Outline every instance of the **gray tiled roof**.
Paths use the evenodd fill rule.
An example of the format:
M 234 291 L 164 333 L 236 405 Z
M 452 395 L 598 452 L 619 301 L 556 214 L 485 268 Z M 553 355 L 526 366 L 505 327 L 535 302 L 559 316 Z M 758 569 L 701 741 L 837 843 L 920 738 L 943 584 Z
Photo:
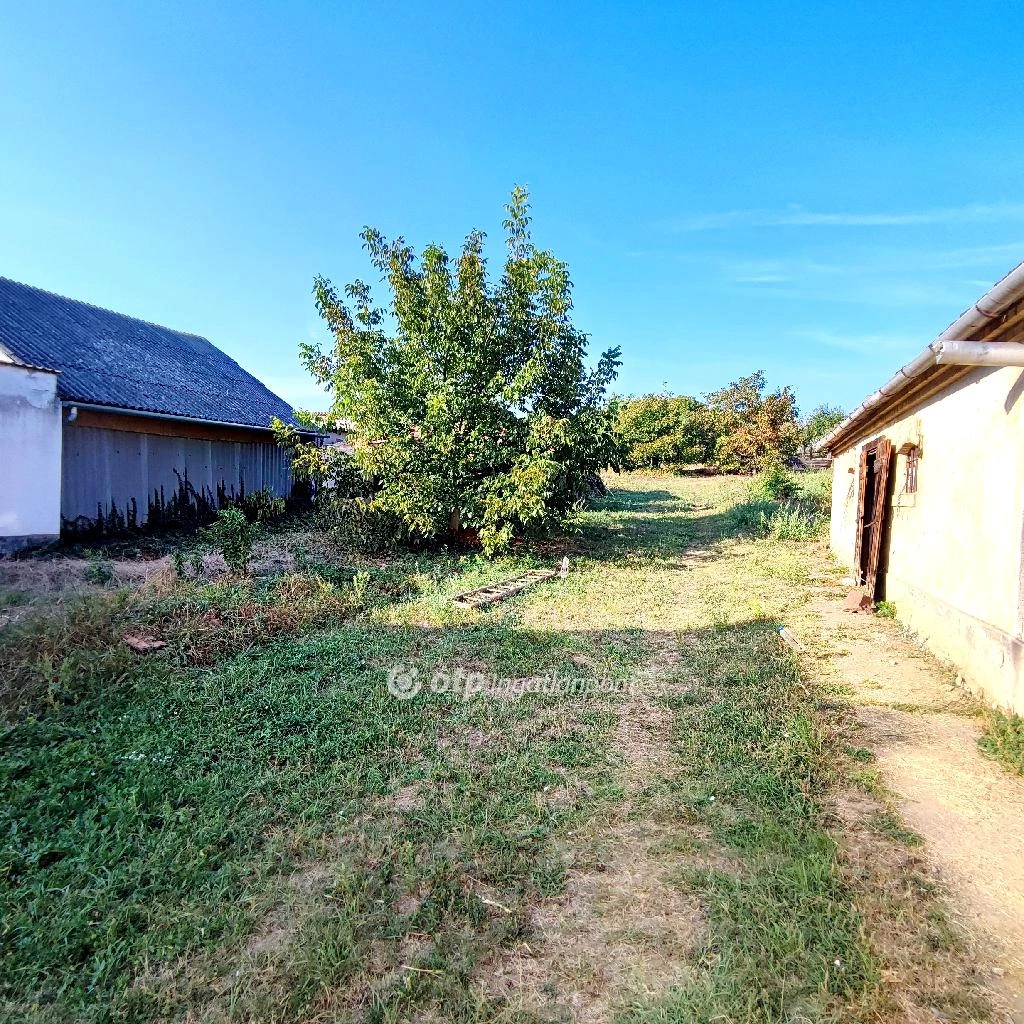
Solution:
M 17 361 L 58 370 L 58 393 L 62 399 L 265 428 L 274 416 L 294 424 L 293 408 L 206 339 L 125 316 L 0 277 L 0 343 Z

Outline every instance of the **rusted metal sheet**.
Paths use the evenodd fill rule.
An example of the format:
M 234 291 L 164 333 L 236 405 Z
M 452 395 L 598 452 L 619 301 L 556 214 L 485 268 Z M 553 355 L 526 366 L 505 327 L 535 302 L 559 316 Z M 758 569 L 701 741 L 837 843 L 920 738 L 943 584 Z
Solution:
M 131 520 L 139 526 L 146 522 L 153 504 L 167 503 L 180 492 L 184 480 L 195 495 L 215 503 L 220 494 L 234 497 L 266 488 L 279 497 L 291 494 L 291 469 L 289 455 L 272 441 L 247 443 L 238 441 L 178 437 L 68 424 L 64 426 L 61 510 L 64 523 L 89 523 L 115 515 Z

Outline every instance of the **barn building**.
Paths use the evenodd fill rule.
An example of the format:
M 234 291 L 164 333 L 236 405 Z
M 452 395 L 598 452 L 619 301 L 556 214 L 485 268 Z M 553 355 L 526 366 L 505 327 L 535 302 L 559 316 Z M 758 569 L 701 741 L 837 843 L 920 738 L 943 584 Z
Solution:
M 852 412 L 818 447 L 834 457 L 830 546 L 872 599 L 894 602 L 899 620 L 916 632 L 936 654 L 956 665 L 968 684 L 992 703 L 1024 715 L 1024 263 L 995 285 L 914 359 Z
M 268 426 L 274 417 L 297 426 L 291 407 L 205 338 L 155 325 L 0 277 L 0 554 L 56 540 L 60 533 L 94 533 L 198 517 L 234 497 L 266 488 L 278 497 L 291 492 L 290 460 L 275 442 Z

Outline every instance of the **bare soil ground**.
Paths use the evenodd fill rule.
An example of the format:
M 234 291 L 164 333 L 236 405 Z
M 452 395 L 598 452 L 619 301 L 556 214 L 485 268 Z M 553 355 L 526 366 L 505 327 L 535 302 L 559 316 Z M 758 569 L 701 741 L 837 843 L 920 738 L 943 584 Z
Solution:
M 812 606 L 820 617 L 821 641 L 827 653 L 826 669 L 851 690 L 857 709 L 860 742 L 876 754 L 883 782 L 904 820 L 924 839 L 923 856 L 945 888 L 955 918 L 973 938 L 986 985 L 996 992 L 1003 1011 L 1012 1021 L 1024 1021 L 1024 781 L 984 756 L 977 744 L 982 729 L 976 701 L 957 685 L 955 674 L 924 651 L 893 622 L 841 610 L 841 592 L 818 597 Z
M 100 553 L 92 557 L 60 551 L 52 554 L 13 560 L 0 560 L 0 627 L 16 621 L 40 607 L 51 607 L 54 602 L 82 595 L 99 594 L 114 588 L 138 589 L 153 581 L 171 577 L 174 573 L 170 554 L 152 554 L 147 557 Z M 297 563 L 291 549 L 298 545 L 304 548 L 312 543 L 309 534 L 304 532 L 278 533 L 257 544 L 253 552 L 252 573 L 258 577 L 293 571 Z M 188 552 L 187 574 L 193 578 L 214 580 L 227 573 L 227 566 L 219 552 L 204 549 L 193 542 Z

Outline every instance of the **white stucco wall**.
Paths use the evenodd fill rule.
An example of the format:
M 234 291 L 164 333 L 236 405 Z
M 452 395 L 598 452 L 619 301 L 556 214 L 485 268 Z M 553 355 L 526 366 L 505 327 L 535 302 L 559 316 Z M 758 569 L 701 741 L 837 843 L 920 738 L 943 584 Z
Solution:
M 859 450 L 877 436 L 886 436 L 897 449 L 908 441 L 920 447 L 917 493 L 905 493 L 906 456 L 897 454 L 885 596 L 896 604 L 899 619 L 918 632 L 936 653 L 956 663 L 972 687 L 996 703 L 1024 714 L 1024 395 L 1024 372 L 1017 368 L 979 369 L 919 409 L 835 456 L 831 536 L 832 549 L 843 563 L 852 567 L 855 545 Z
M 56 394 L 57 375 L 52 372 L 27 368 L 0 359 L 0 476 L 3 482 L 0 488 L 0 553 L 10 552 L 24 546 L 57 538 L 60 530 L 61 459 L 61 406 Z

